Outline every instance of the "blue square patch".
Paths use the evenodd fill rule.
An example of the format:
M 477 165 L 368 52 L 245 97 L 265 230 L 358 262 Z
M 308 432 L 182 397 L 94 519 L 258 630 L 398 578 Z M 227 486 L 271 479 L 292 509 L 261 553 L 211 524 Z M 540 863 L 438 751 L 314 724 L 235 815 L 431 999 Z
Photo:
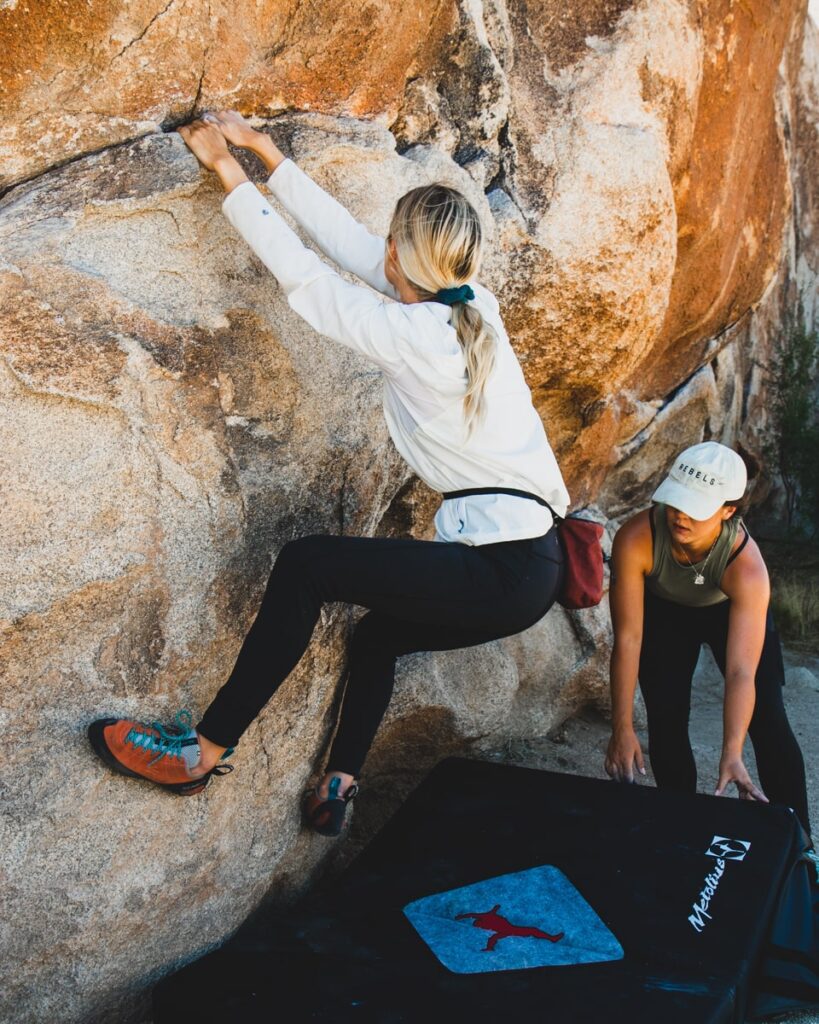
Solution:
M 552 966 L 595 963 L 622 959 L 624 954 L 621 945 L 559 868 L 546 865 L 485 880 L 474 884 L 421 898 L 404 907 L 404 914 L 441 963 L 452 972 L 462 974 Z

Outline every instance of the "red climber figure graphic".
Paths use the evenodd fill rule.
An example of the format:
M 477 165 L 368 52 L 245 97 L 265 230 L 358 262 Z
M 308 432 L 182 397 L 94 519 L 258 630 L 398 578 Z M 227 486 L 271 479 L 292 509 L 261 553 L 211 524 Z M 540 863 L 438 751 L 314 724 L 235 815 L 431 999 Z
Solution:
M 555 943 L 564 937 L 563 931 L 556 935 L 552 935 L 532 926 L 523 926 L 511 924 L 507 919 L 497 913 L 500 908 L 500 904 L 496 904 L 490 911 L 482 913 L 467 913 L 456 915 L 455 920 L 463 920 L 472 918 L 474 927 L 494 932 L 489 938 L 483 951 L 492 951 L 496 945 L 501 939 L 512 936 L 545 939 Z

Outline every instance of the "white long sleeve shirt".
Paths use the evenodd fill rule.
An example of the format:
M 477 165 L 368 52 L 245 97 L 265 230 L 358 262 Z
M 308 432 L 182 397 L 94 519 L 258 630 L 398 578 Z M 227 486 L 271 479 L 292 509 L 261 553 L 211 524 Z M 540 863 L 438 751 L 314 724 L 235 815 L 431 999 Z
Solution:
M 252 183 L 242 183 L 225 197 L 222 211 L 280 283 L 291 307 L 320 333 L 362 354 L 382 370 L 384 415 L 394 445 L 416 474 L 437 492 L 497 486 L 532 492 L 548 501 L 558 515 L 564 515 L 570 499 L 519 364 L 504 329 L 495 296 L 474 281 L 475 306 L 498 337 L 496 363 L 484 389 L 486 416 L 468 437 L 464 422 L 463 403 L 467 385 L 465 357 L 451 322 L 451 307 L 437 302 L 401 303 L 384 275 L 385 241 L 369 232 L 292 162 L 286 159 L 270 177 L 267 187 L 303 230 L 339 266 L 369 284 L 369 288 L 347 282 L 336 271 L 305 246 Z M 541 536 L 553 525 L 549 510 L 529 499 L 497 494 L 444 500 L 434 520 L 439 539 L 477 545 Z

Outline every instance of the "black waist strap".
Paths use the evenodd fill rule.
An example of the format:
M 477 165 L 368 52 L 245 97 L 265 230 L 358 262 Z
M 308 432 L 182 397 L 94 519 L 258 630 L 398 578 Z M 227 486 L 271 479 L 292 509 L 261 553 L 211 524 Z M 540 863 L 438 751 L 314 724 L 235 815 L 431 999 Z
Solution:
M 444 500 L 448 500 L 476 495 L 506 494 L 531 500 L 548 509 L 556 521 L 560 519 L 546 500 L 533 493 L 518 489 L 498 487 L 486 487 L 484 488 L 472 488 L 442 493 Z

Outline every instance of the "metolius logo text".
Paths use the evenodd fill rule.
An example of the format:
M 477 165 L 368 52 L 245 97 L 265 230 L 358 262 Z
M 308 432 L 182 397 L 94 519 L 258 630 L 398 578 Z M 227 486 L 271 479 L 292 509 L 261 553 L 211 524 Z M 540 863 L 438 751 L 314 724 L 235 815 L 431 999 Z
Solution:
M 712 918 L 709 907 L 725 871 L 727 860 L 742 860 L 750 849 L 751 843 L 743 840 L 733 840 L 720 836 L 714 836 L 711 844 L 706 852 L 707 855 L 715 858 L 715 868 L 705 877 L 703 887 L 698 898 L 692 905 L 692 912 L 688 917 L 689 924 L 699 933 Z

